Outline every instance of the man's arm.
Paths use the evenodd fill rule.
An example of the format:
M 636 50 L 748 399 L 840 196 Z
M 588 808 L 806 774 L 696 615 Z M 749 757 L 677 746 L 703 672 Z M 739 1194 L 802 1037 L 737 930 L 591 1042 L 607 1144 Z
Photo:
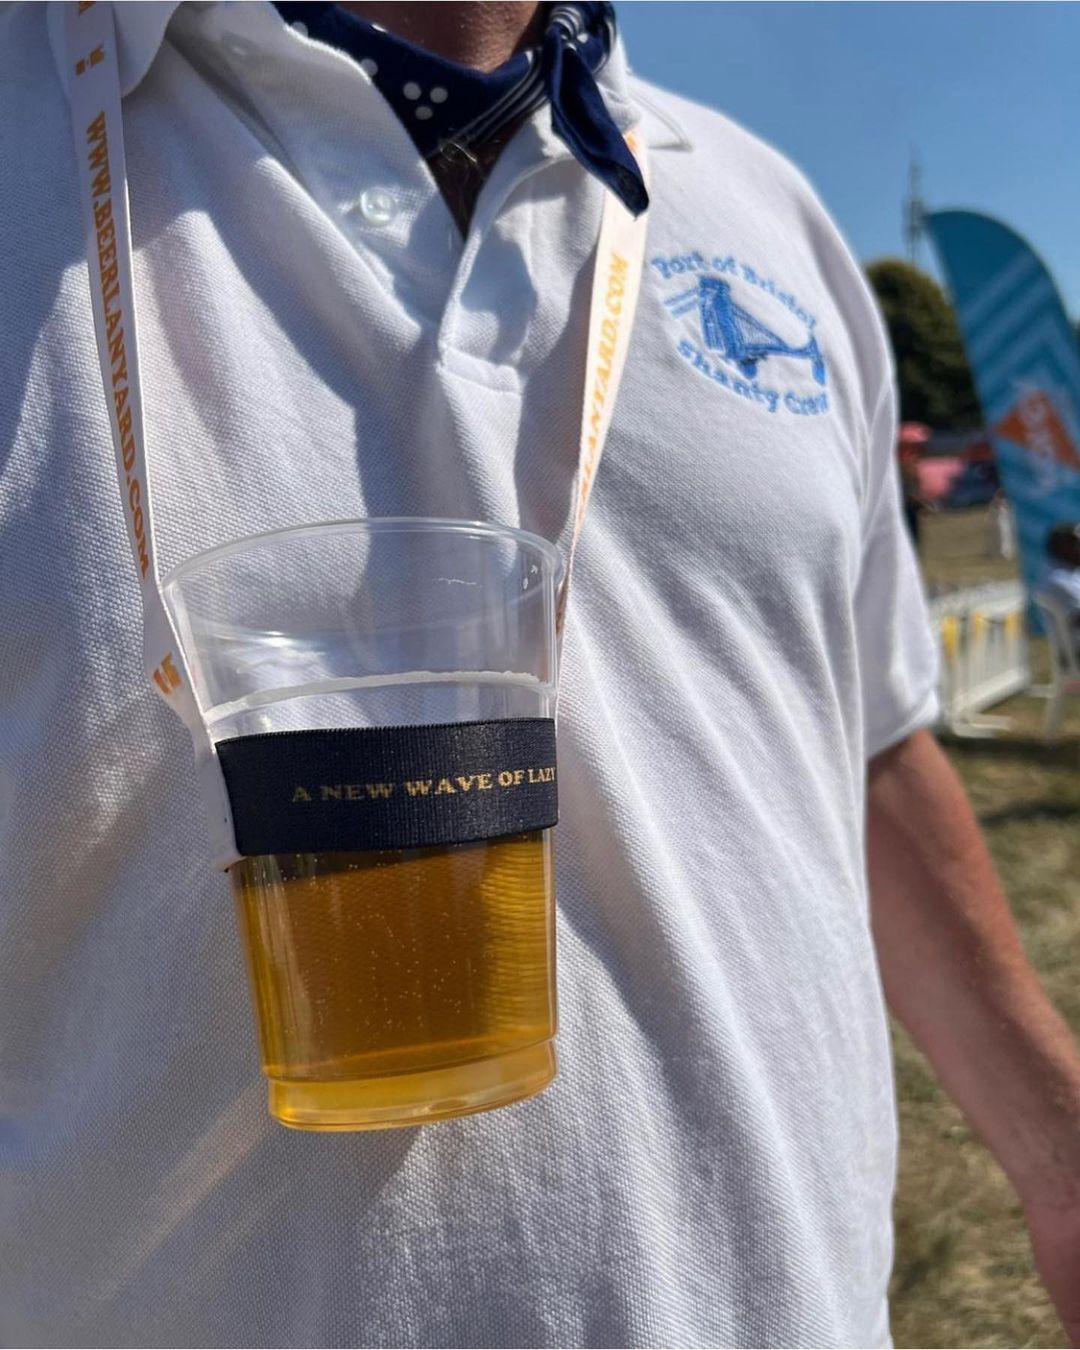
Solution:
M 1080 1056 L 1067 1026 L 1049 1002 L 1023 952 L 1013 920 L 962 785 L 932 736 L 921 731 L 870 761 L 868 795 L 868 852 L 873 930 L 886 995 L 891 1008 L 934 1067 L 945 1088 L 993 1152 L 1019 1194 L 1026 1211 L 1039 1269 L 1074 1346 L 1080 1344 Z

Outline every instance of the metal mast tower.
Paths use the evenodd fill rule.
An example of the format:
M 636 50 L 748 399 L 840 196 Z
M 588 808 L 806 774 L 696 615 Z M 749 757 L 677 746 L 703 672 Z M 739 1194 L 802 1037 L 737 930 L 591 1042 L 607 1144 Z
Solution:
M 918 159 L 917 152 L 913 147 L 909 169 L 908 194 L 903 205 L 903 217 L 902 228 L 907 250 L 908 262 L 917 266 L 920 246 L 923 233 L 924 206 L 921 195 L 921 166 Z

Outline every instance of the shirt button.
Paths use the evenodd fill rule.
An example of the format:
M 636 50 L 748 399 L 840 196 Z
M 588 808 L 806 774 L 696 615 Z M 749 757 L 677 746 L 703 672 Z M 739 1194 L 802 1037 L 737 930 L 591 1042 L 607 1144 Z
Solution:
M 385 226 L 391 222 L 397 213 L 397 205 L 392 194 L 384 189 L 372 188 L 363 191 L 350 210 L 356 210 L 365 222 L 374 226 Z

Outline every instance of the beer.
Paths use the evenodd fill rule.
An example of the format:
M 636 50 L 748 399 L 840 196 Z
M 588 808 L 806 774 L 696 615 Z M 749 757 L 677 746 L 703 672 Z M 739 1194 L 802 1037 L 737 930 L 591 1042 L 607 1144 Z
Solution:
M 271 1081 L 271 1111 L 286 1124 L 315 1129 L 350 1129 L 427 1121 L 501 1105 L 539 1090 L 554 1075 L 554 889 L 550 830 L 470 844 L 377 852 L 265 855 L 243 858 L 231 871 L 257 1010 L 265 1073 Z

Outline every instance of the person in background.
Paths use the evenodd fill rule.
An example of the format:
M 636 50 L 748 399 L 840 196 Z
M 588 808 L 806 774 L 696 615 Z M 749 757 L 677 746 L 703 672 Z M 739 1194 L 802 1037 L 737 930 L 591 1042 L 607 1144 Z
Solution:
M 1016 553 L 1016 540 L 1015 517 L 1005 492 L 999 488 L 990 503 L 987 520 L 987 553 L 990 557 L 1010 560 L 1014 558 Z
M 4 286 L 0 287 L 0 1313 L 2 1345 L 295 1346 L 887 1346 L 896 1124 L 886 998 L 1017 1188 L 1043 1276 L 1072 1338 L 1080 1341 L 1080 1056 L 1027 961 L 969 802 L 935 738 L 937 658 L 897 487 L 894 375 L 885 331 L 859 267 L 802 174 L 729 119 L 633 76 L 609 4 L 120 4 L 115 6 L 157 549 L 163 570 L 240 535 L 345 517 L 434 516 L 506 522 L 563 542 L 570 538 L 592 270 L 605 194 L 650 217 L 640 303 L 611 434 L 581 540 L 560 675 L 559 1078 L 520 1106 L 419 1129 L 305 1137 L 268 1120 L 225 876 L 211 873 L 188 735 L 147 686 L 140 654 L 139 585 L 124 532 L 95 342 L 62 38 L 67 5 L 1 5 Z M 664 10 L 693 43 L 693 6 Z
M 1047 554 L 1049 564 L 1041 587 L 1063 605 L 1069 614 L 1075 641 L 1080 648 L 1080 522 L 1064 522 L 1053 526 L 1047 538 Z
M 900 424 L 898 440 L 898 451 L 904 515 L 911 538 L 917 550 L 920 542 L 921 528 L 921 517 L 928 504 L 922 488 L 919 469 L 923 448 L 930 438 L 930 429 L 923 424 L 911 421 Z

